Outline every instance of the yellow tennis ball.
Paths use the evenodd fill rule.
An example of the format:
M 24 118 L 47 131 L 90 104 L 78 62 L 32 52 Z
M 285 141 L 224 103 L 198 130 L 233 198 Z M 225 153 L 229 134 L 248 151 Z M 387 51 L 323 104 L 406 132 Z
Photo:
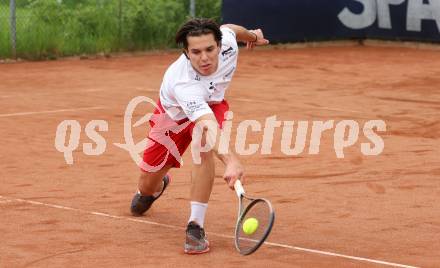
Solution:
M 242 228 L 244 233 L 248 235 L 252 235 L 258 229 L 259 223 L 257 219 L 255 218 L 247 218 L 243 224 Z

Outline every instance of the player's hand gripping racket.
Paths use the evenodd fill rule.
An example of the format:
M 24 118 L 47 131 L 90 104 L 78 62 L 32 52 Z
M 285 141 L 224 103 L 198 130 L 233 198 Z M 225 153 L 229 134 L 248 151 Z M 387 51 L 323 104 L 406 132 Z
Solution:
M 270 232 L 274 223 L 275 214 L 271 204 L 268 200 L 261 198 L 252 198 L 246 195 L 240 180 L 236 180 L 234 186 L 237 195 L 239 200 L 238 218 L 237 220 L 235 232 L 235 245 L 237 250 L 243 255 L 248 255 L 254 252 L 264 243 Z M 248 201 L 246 206 L 244 205 L 244 201 Z

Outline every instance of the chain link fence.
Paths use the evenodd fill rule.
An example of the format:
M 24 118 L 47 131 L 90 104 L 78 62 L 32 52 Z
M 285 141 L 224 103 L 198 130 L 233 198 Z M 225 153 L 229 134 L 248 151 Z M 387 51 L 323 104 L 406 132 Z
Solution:
M 11 26 L 14 27 L 15 25 L 13 22 L 12 26 L 11 23 L 10 13 L 15 14 L 15 12 L 10 12 L 9 1 L 1 0 L 0 1 L 0 57 L 4 56 L 5 54 L 8 55 L 12 55 L 12 53 L 11 49 L 13 45 L 12 43 L 11 45 L 11 33 L 10 35 Z M 13 17 L 12 20 L 14 19 Z
M 55 58 L 61 56 L 104 53 L 174 47 L 173 38 L 176 30 L 189 16 L 208 17 L 220 21 L 221 5 L 221 0 L 80 0 L 0 0 L 0 58 L 13 58 L 17 57 L 31 59 Z

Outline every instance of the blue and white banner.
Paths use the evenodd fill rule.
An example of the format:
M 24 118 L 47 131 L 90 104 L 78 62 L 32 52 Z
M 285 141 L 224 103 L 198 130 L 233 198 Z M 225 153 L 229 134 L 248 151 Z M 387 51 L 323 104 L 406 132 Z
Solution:
M 440 41 L 440 0 L 269 0 L 223 0 L 223 22 L 239 24 L 251 29 L 256 28 L 262 28 L 269 39 L 274 42 L 312 41 L 357 38 L 372 38 L 396 40 Z

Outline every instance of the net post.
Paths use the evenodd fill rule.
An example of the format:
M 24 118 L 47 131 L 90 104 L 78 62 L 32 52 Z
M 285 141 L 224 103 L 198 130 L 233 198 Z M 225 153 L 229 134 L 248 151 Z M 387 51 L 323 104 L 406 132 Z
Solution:
M 190 0 L 190 16 L 191 18 L 195 18 L 196 8 L 196 0 Z
M 16 59 L 16 5 L 15 0 L 10 0 L 10 32 L 11 44 L 12 58 Z

